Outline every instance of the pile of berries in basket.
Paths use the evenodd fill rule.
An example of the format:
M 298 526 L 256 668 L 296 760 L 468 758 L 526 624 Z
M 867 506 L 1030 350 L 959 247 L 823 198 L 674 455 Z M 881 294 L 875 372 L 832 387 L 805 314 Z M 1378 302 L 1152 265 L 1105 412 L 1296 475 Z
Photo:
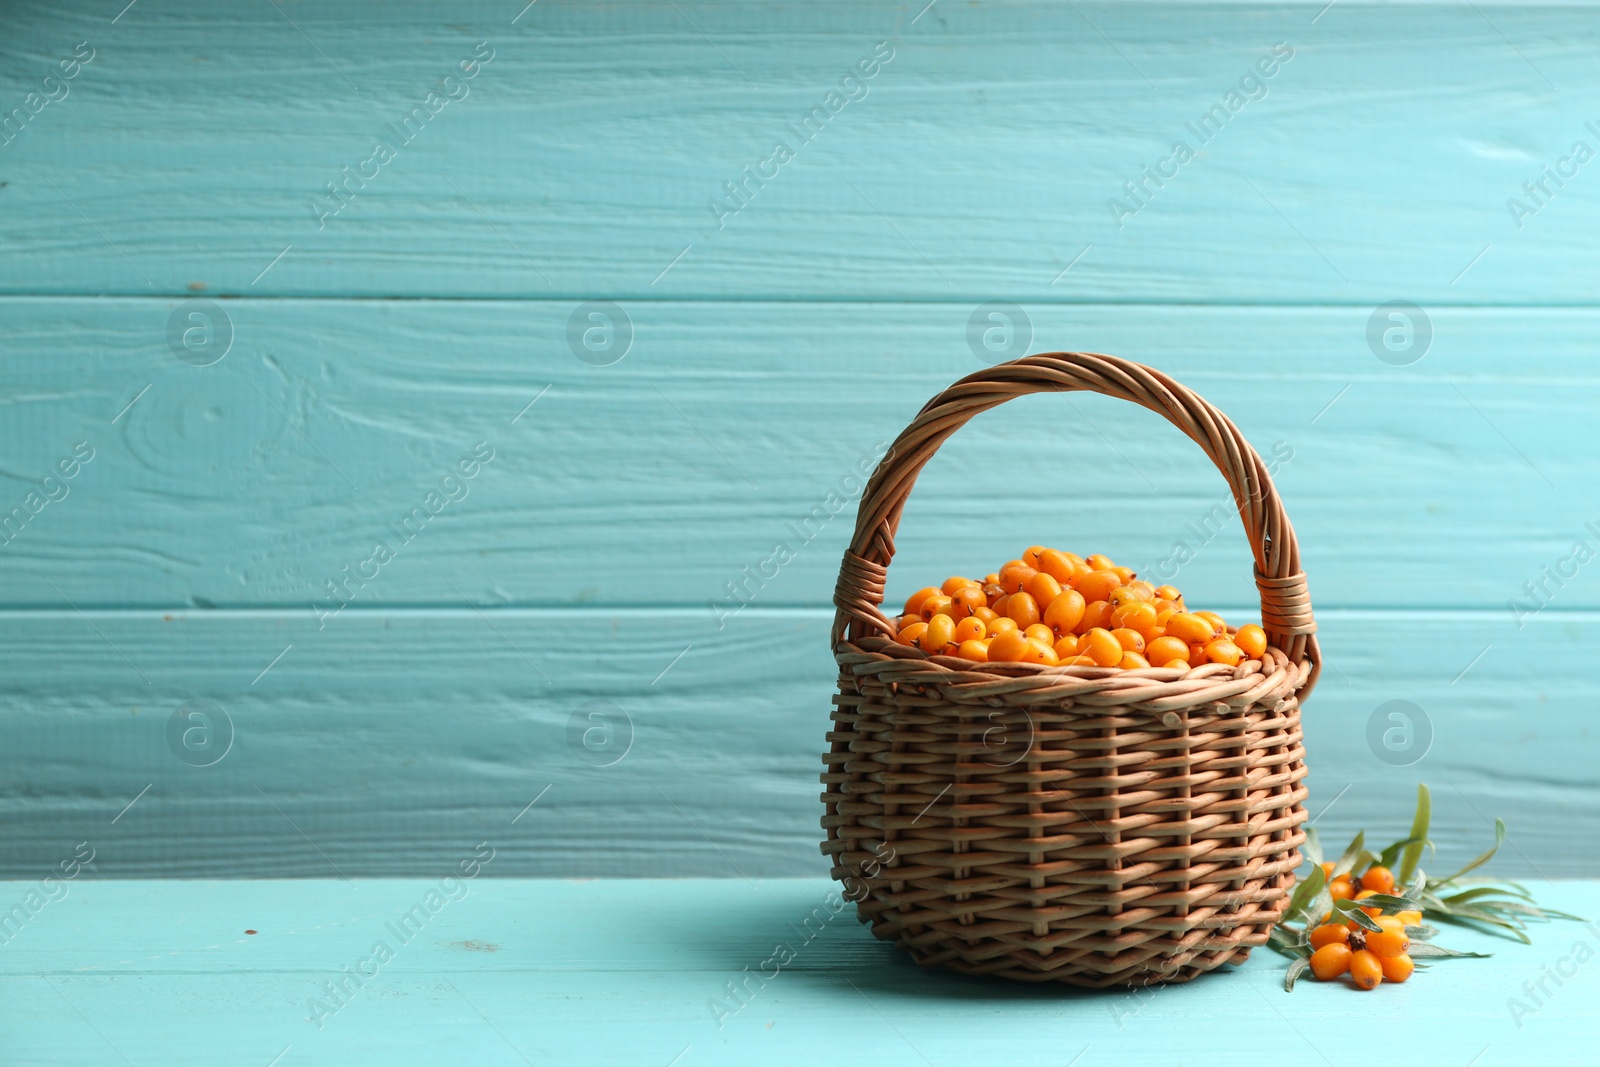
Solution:
M 897 641 L 932 655 L 949 655 L 977 662 L 1016 662 L 1055 666 L 1088 666 L 1129 670 L 1157 667 L 1186 669 L 1216 662 L 1230 666 L 1261 656 L 1268 644 L 1261 626 L 1249 623 L 1232 630 L 1215 612 L 1188 610 L 1180 591 L 1171 585 L 1155 586 L 1101 554 L 1085 557 L 1035 545 L 982 580 L 954 576 L 940 586 L 923 588 L 910 597 L 897 624 Z

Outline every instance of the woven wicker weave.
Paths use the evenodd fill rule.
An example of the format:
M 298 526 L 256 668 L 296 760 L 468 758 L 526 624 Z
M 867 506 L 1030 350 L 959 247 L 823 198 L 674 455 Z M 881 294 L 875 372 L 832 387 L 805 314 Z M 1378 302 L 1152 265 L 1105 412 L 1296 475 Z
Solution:
M 837 587 L 833 646 L 840 673 L 825 773 L 823 852 L 876 936 L 903 944 L 919 962 L 971 973 L 1099 987 L 1182 981 L 1245 956 L 1264 941 L 1288 900 L 1306 816 L 1300 701 L 1315 683 L 1321 657 L 1295 538 L 1262 461 L 1226 416 L 1157 370 L 1111 356 L 1055 352 L 1004 363 L 960 380 L 929 403 L 897 440 L 865 491 Z M 1228 480 L 1252 547 L 1269 649 L 1241 665 L 1137 670 L 972 663 L 895 644 L 892 623 L 879 611 L 901 511 L 921 468 L 946 438 L 975 415 L 1014 397 L 1035 392 L 1087 390 L 1134 402 L 1163 415 L 1199 445 Z

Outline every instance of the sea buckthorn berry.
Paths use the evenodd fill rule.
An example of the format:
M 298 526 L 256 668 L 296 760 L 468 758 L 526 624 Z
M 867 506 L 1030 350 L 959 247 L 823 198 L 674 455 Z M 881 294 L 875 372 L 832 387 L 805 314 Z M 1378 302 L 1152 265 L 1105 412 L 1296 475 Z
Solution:
M 1061 659 L 1061 665 L 1066 666 L 1078 666 L 1091 667 L 1098 666 L 1092 658 L 1086 655 L 1081 654 Z
M 990 640 L 987 659 L 991 662 L 1022 662 L 1028 652 L 1028 638 L 1013 624 L 1013 628 L 999 633 Z
M 909 646 L 914 645 L 927 628 L 928 624 L 924 622 L 916 622 L 902 629 L 896 639 L 898 643 Z
M 985 576 L 982 583 L 984 585 L 999 585 L 999 577 L 998 573 L 992 573 Z
M 1309 940 L 1311 946 L 1314 951 L 1332 943 L 1348 944 L 1350 939 L 1350 930 L 1342 924 L 1326 924 L 1317 927 L 1312 931 Z
M 1325 879 L 1333 877 L 1333 872 L 1336 866 L 1336 862 L 1331 861 L 1320 863 L 1320 867 L 1324 874 Z
M 1215 613 L 1207 611 L 1200 611 L 1194 613 L 1212 624 L 1214 633 L 1219 634 L 1225 634 L 1228 630 L 1225 622 L 1221 616 Z
M 1139 580 L 1134 580 L 1127 583 L 1126 588 L 1136 594 L 1139 600 L 1153 602 L 1155 598 L 1155 587 L 1147 581 Z
M 1038 641 L 1053 649 L 1056 638 L 1050 627 L 1041 623 L 1036 623 L 1026 627 L 1023 634 L 1030 639 Z
M 1415 966 L 1414 961 L 1408 956 L 1403 954 L 1389 957 L 1380 957 L 1380 963 L 1384 980 L 1397 983 L 1404 983 L 1413 973 Z
M 1149 641 L 1150 632 L 1156 625 L 1156 611 L 1149 602 L 1135 601 L 1113 609 L 1111 620 L 1115 627 L 1125 627 L 1137 631 Z
M 1223 663 L 1229 666 L 1237 666 L 1245 657 L 1243 653 L 1233 641 L 1223 637 L 1213 639 L 1206 644 L 1204 651 L 1207 659 L 1212 662 Z
M 913 614 L 905 615 L 899 617 L 896 623 L 896 633 L 912 624 L 924 621 L 920 615 Z
M 1141 602 L 1141 598 L 1133 591 L 1131 586 L 1125 585 L 1113 590 L 1106 598 L 1114 611 L 1127 605 Z
M 1000 572 L 1000 584 L 1007 593 L 1017 593 L 1027 588 L 1028 584 L 1037 572 L 1034 568 L 1020 562 L 1007 564 Z
M 1387 895 L 1392 892 L 1395 886 L 1395 879 L 1391 870 L 1385 867 L 1376 865 L 1369 868 L 1361 877 L 1361 883 L 1364 889 Z
M 1112 568 L 1112 573 L 1116 574 L 1121 580 L 1125 584 L 1132 581 L 1136 576 L 1136 572 L 1130 568 L 1120 566 L 1116 566 Z
M 976 608 L 972 612 L 972 617 L 976 618 L 982 621 L 986 624 L 999 616 L 997 612 L 989 607 L 985 606 Z
M 1106 600 L 1122 584 L 1119 578 L 1112 572 L 1103 570 L 1094 570 L 1080 576 L 1074 586 L 1084 597 L 1087 602 Z
M 982 609 L 987 609 L 987 597 L 980 586 L 968 586 L 957 590 L 951 597 L 953 610 L 958 618 L 964 618 Z
M 1328 883 L 1327 890 L 1332 900 L 1336 902 L 1342 900 L 1350 899 L 1354 893 L 1352 882 L 1347 875 L 1341 875 Z
M 1063 662 L 1077 655 L 1080 644 L 1082 640 L 1081 636 L 1069 633 L 1059 639 L 1053 646 L 1058 656 Z
M 1022 561 L 1029 566 L 1038 569 L 1040 556 L 1043 552 L 1048 550 L 1043 546 L 1039 546 L 1035 545 L 1028 548 L 1022 555 Z
M 1384 977 L 1380 957 L 1369 951 L 1363 950 L 1352 953 L 1348 968 L 1353 982 L 1359 989 L 1372 990 L 1382 983 Z
M 1039 572 L 1030 580 L 1027 590 L 1042 609 L 1062 593 L 1062 587 L 1058 580 L 1047 573 Z
M 1071 583 L 1079 571 L 1079 566 L 1065 554 L 1053 549 L 1047 549 L 1039 554 L 1039 562 L 1035 565 L 1037 569 L 1049 575 L 1064 586 Z
M 1179 605 L 1163 601 L 1156 601 L 1157 616 L 1156 621 L 1158 625 L 1165 627 L 1168 621 L 1176 614 L 1180 613 L 1183 609 Z
M 993 638 L 1005 632 L 1019 630 L 1016 620 L 1002 615 L 991 620 L 986 624 L 988 637 Z
M 1366 948 L 1379 957 L 1390 957 L 1402 955 L 1409 951 L 1410 939 L 1403 931 L 1398 933 L 1390 930 L 1384 930 L 1377 932 L 1367 932 L 1366 937 Z
M 986 662 L 988 658 L 988 642 L 984 640 L 965 640 L 959 645 L 955 654 L 962 658 L 977 662 Z
M 1148 642 L 1144 655 L 1155 668 L 1167 666 L 1175 660 L 1187 660 L 1188 645 L 1179 638 L 1171 636 L 1162 636 Z
M 1263 628 L 1254 624 L 1246 624 L 1238 629 L 1233 638 L 1234 642 L 1248 658 L 1260 658 L 1267 647 L 1267 639 Z
M 984 584 L 982 590 L 989 607 L 993 608 L 1008 595 L 1003 587 L 997 582 Z
M 1076 628 L 1081 632 L 1096 628 L 1110 629 L 1110 608 L 1105 600 L 1096 600 L 1086 605 L 1084 612 Z
M 1154 589 L 1154 594 L 1156 598 L 1171 601 L 1180 601 L 1182 597 L 1181 592 L 1175 587 L 1171 585 L 1164 585 Z
M 954 638 L 958 643 L 970 640 L 982 640 L 988 631 L 983 620 L 975 617 L 969 617 L 956 624 L 954 632 Z
M 1197 614 L 1185 613 L 1176 613 L 1167 619 L 1164 624 L 1169 635 L 1179 638 L 1190 644 L 1203 643 L 1214 636 L 1215 630 L 1210 622 Z
M 1024 662 L 1049 666 L 1055 666 L 1059 664 L 1059 659 L 1050 645 L 1038 640 L 1029 638 L 1027 642 L 1027 650 L 1025 655 Z
M 1331 981 L 1346 973 L 1351 967 L 1353 954 L 1350 948 L 1342 943 L 1330 943 L 1316 950 L 1310 958 L 1310 967 L 1315 977 L 1322 981 Z
M 925 599 L 920 608 L 920 613 L 925 620 L 929 620 L 936 615 L 950 615 L 952 599 L 942 594 L 936 594 Z
M 1124 652 L 1119 640 L 1108 630 L 1097 627 L 1087 631 L 1083 645 L 1083 653 L 1088 655 L 1099 666 L 1106 667 L 1115 666 L 1120 660 Z
M 926 587 L 912 594 L 905 603 L 904 614 L 921 614 L 920 610 L 923 603 L 927 598 L 940 594 L 941 590 L 935 587 Z
M 1125 628 L 1115 628 L 1111 632 L 1125 652 L 1134 653 L 1143 653 L 1145 649 L 1145 642 L 1143 637 L 1137 630 Z
M 1007 597 L 1002 608 L 1003 613 L 1016 621 L 1020 627 L 1025 628 L 1040 621 L 1041 615 L 1038 603 L 1030 593 L 1018 591 Z
M 1374 918 L 1381 930 L 1392 933 L 1405 934 L 1405 925 L 1398 915 L 1388 915 L 1380 914 Z
M 1109 571 L 1115 566 L 1114 562 L 1108 557 L 1102 554 L 1092 554 L 1086 558 L 1085 563 L 1093 570 L 1104 570 Z
M 1075 629 L 1084 615 L 1086 603 L 1081 593 L 1075 589 L 1064 589 L 1059 596 L 1052 600 L 1044 610 L 1043 621 L 1058 633 L 1064 634 Z
M 918 647 L 930 654 L 939 654 L 945 651 L 954 641 L 956 622 L 947 615 L 933 616 L 918 639 Z
M 1151 666 L 1142 655 L 1131 651 L 1124 653 L 1117 666 L 1124 670 L 1146 669 Z
M 1395 917 L 1401 920 L 1403 926 L 1420 926 L 1423 921 L 1423 916 L 1421 912 L 1417 910 L 1405 910 L 1397 913 Z
M 944 594 L 953 598 L 959 591 L 966 588 L 981 588 L 981 584 L 969 578 L 958 576 L 953 576 L 946 579 L 939 590 Z

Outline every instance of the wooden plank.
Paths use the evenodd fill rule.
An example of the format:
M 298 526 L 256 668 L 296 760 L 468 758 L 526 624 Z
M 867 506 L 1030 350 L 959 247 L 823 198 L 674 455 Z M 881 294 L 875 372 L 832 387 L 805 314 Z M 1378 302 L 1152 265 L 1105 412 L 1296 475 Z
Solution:
M 1595 5 L 1344 5 L 1320 14 L 1302 4 L 941 4 L 918 13 L 900 3 L 561 5 L 391 3 L 377 19 L 361 4 L 210 5 L 145 2 L 110 23 L 99 4 L 82 1 L 17 13 L 9 29 L 0 106 L 32 109 L 5 147 L 0 292 L 186 293 L 525 296 L 866 298 L 1345 303 L 1370 309 L 1381 302 L 1589 303 L 1597 296 L 1591 233 L 1600 209 L 1573 145 L 1596 151 Z M 63 85 L 43 82 L 81 41 L 95 57 Z M 443 81 L 482 44 L 494 57 L 468 80 Z M 392 130 L 442 89 L 406 134 Z M 874 76 L 847 81 L 864 61 Z
M 1233 1031 L 1300 1061 L 1337 1062 L 1349 1043 L 1352 990 L 1306 981 L 1288 995 L 1281 990 L 1282 959 L 1259 949 L 1246 964 L 1179 986 L 1137 991 L 1078 992 L 925 972 L 857 925 L 824 879 L 532 882 L 482 876 L 455 884 L 423 926 L 402 942 L 391 927 L 441 885 L 438 877 L 378 881 L 73 883 L 67 896 L 43 908 L 0 954 L 8 1063 L 57 1067 L 118 1062 L 305 1064 L 482 1062 L 810 1064 L 844 1046 L 865 1062 L 920 1065 L 984 1062 L 1003 1046 L 1007 1062 L 1025 1065 L 1163 1064 L 1230 1065 L 1240 1061 Z M 1362 1007 L 1387 1033 L 1385 1051 L 1417 1062 L 1580 1065 L 1590 1062 L 1586 1041 L 1598 1018 L 1593 928 L 1564 922 L 1536 928 L 1532 947 L 1453 929 L 1440 942 L 1494 953 L 1490 959 L 1445 961 L 1401 986 L 1380 988 Z M 1600 884 L 1568 881 L 1539 889 L 1542 900 L 1578 913 L 1596 913 Z M 1546 982 L 1537 1009 L 1518 1018 L 1508 1006 L 1529 980 Z M 349 978 L 381 942 L 391 954 L 357 982 Z M 343 979 L 348 991 L 330 1013 L 325 983 Z M 777 945 L 792 950 L 789 964 L 763 967 Z M 28 884 L 0 883 L 0 901 L 19 898 Z M 744 983 L 738 1001 L 728 994 L 728 983 Z
M 596 368 L 567 347 L 573 302 L 240 300 L 225 302 L 233 349 L 212 367 L 180 362 L 165 341 L 178 301 L 13 298 L 0 305 L 10 329 L 0 364 L 0 514 L 10 514 L 81 440 L 96 456 L 36 518 L 24 511 L 0 552 L 0 604 L 31 607 L 295 607 L 446 605 L 683 605 L 713 616 L 713 602 L 827 606 L 853 519 L 854 478 L 938 389 L 983 365 L 967 346 L 968 304 L 627 303 L 635 343 L 620 363 Z M 1410 367 L 1384 364 L 1365 347 L 1366 311 L 1348 308 L 1061 307 L 1029 306 L 1036 348 L 1107 350 L 1162 367 L 1218 404 L 1275 463 L 1319 607 L 1487 607 L 1512 618 L 1507 602 L 1600 607 L 1600 588 L 1569 560 L 1575 540 L 1600 547 L 1581 488 L 1600 478 L 1591 414 L 1598 396 L 1589 343 L 1598 325 L 1593 310 L 1435 309 L 1432 351 Z M 1251 594 L 1248 555 L 1220 479 L 1196 449 L 1153 415 L 1100 397 L 1030 397 L 979 418 L 930 464 L 908 508 L 890 588 L 895 598 L 954 571 L 993 567 L 1031 542 L 1064 543 L 1174 576 L 1195 601 L 1238 603 Z M 495 455 L 422 530 L 399 528 L 480 441 Z M 370 562 L 380 540 L 397 556 L 385 566 Z M 767 565 L 780 541 L 795 558 Z M 1197 557 L 1180 568 L 1179 543 Z
M 834 678 L 824 611 L 755 608 L 718 630 L 698 612 L 635 609 L 348 612 L 320 631 L 303 615 L 280 612 L 29 612 L 0 614 L 0 670 L 9 681 L 0 708 L 9 768 L 0 792 L 5 874 L 33 878 L 89 842 L 103 877 L 392 876 L 445 865 L 489 835 L 504 843 L 496 872 L 521 875 L 761 877 L 819 872 L 820 760 Z M 1492 817 L 1505 817 L 1513 833 L 1500 869 L 1529 878 L 1600 873 L 1600 859 L 1573 844 L 1600 835 L 1587 664 L 1595 614 L 1548 611 L 1519 633 L 1490 613 L 1332 611 L 1322 621 L 1329 668 L 1306 716 L 1313 810 L 1327 838 L 1404 833 L 1418 780 L 1434 785 L 1439 863 L 1465 862 L 1492 839 Z M 1386 763 L 1368 732 L 1407 727 L 1380 708 L 1397 699 L 1415 704 L 1413 746 Z M 232 726 L 207 736 L 205 719 L 172 720 L 191 701 L 213 701 Z

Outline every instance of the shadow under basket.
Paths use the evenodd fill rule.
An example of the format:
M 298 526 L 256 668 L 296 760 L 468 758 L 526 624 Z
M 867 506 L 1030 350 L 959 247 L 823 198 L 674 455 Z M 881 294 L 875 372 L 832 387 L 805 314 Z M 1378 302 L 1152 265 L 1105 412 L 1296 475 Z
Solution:
M 902 944 L 920 964 L 1019 980 L 1101 987 L 1178 982 L 1246 957 L 1279 920 L 1295 881 L 1306 817 L 1300 702 L 1314 686 L 1321 659 L 1294 535 L 1263 463 L 1229 419 L 1159 371 L 1110 356 L 1054 352 L 1005 363 L 962 379 L 930 402 L 897 440 L 864 490 L 855 532 L 841 568 L 832 641 L 840 673 L 824 774 L 823 852 L 833 859 L 832 873 L 876 936 Z M 972 662 L 899 645 L 880 605 L 901 512 L 919 471 L 944 440 L 974 415 L 1020 394 L 1085 389 L 1137 403 L 1166 417 L 1204 450 L 1228 480 L 1251 546 L 1269 646 L 1261 658 L 1239 664 L 1133 670 Z

